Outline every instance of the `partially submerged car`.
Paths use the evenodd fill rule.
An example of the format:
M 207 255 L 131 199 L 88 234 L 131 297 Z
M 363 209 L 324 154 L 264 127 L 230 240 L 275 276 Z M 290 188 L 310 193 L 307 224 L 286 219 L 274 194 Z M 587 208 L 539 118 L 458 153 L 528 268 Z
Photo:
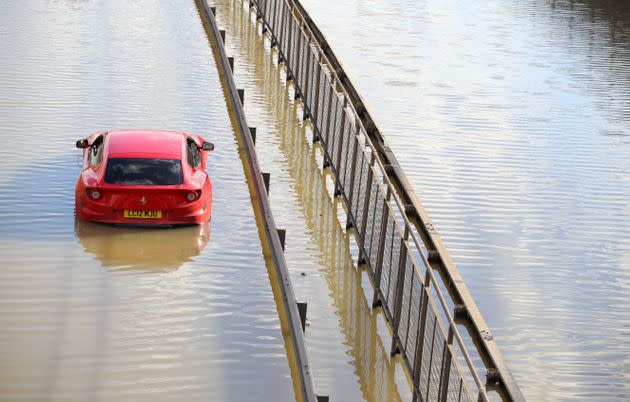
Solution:
M 214 145 L 197 135 L 163 130 L 122 130 L 97 133 L 76 142 L 76 147 L 83 150 L 83 168 L 76 184 L 75 203 L 77 219 L 118 224 L 168 225 L 202 224 L 210 219 L 212 204 L 212 186 L 207 171 L 207 152 L 214 150 Z

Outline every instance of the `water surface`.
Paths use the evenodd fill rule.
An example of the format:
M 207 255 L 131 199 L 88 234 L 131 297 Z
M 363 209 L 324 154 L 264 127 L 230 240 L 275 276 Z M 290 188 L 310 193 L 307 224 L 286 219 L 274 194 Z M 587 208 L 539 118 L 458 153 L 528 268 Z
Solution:
M 630 395 L 630 208 L 630 3 L 622 1 L 508 1 L 388 1 L 358 0 L 344 2 L 302 0 L 353 79 L 428 210 L 482 312 L 526 397 L 531 400 L 624 400 Z
M 194 400 L 278 401 L 295 399 L 279 319 L 262 253 L 251 202 L 214 59 L 194 2 L 140 0 L 136 1 L 95 1 L 3 2 L 0 9 L 0 161 L 0 401 L 41 400 Z M 207 225 L 174 229 L 129 229 L 74 221 L 74 183 L 80 171 L 80 151 L 74 148 L 74 141 L 94 131 L 123 128 L 159 128 L 200 133 L 217 145 L 208 165 L 214 186 L 213 220 Z
M 270 201 L 277 227 L 286 229 L 286 259 L 297 300 L 308 303 L 305 338 L 317 393 L 341 401 L 411 401 L 411 389 L 399 357 L 389 359 L 391 339 L 380 309 L 371 309 L 372 289 L 365 272 L 356 268 L 356 247 L 345 230 L 345 214 L 339 198 L 333 199 L 329 169 L 322 172 L 321 148 L 311 143 L 312 133 L 309 125 L 302 122 L 301 102 L 293 102 L 293 87 L 287 84 L 268 39 L 263 40 L 260 24 L 255 24 L 254 13 L 249 12 L 247 3 L 236 0 L 216 1 L 218 25 L 226 30 L 227 54 L 235 57 L 235 75 L 237 86 L 245 89 L 245 110 L 249 125 L 256 127 L 256 148 L 262 171 L 271 172 Z

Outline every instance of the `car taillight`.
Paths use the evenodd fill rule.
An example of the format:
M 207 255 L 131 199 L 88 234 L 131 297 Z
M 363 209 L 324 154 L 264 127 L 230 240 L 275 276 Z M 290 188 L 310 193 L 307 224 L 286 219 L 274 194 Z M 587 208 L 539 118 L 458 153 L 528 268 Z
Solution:
M 201 194 L 201 190 L 197 190 L 195 191 L 191 191 L 187 193 L 187 200 L 191 202 L 196 200 L 200 198 Z
M 88 197 L 92 199 L 93 200 L 97 200 L 101 198 L 102 194 L 98 190 L 94 189 L 86 189 Z

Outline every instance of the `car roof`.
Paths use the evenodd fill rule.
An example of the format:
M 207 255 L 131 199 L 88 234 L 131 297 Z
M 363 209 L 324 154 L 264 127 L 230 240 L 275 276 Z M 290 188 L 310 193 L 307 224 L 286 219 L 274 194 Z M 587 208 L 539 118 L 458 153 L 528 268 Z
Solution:
M 183 142 L 187 134 L 179 132 L 162 130 L 119 130 L 108 132 L 106 136 L 107 151 L 108 157 L 114 158 L 119 157 L 133 158 L 131 157 L 147 158 L 182 159 Z

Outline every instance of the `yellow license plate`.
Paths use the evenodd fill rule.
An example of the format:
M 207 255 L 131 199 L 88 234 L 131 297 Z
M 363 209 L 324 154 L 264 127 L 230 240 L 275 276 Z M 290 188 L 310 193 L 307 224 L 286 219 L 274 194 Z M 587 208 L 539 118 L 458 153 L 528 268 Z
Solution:
M 162 211 L 156 211 L 134 210 L 124 210 L 124 218 L 148 219 L 158 219 L 162 218 Z

